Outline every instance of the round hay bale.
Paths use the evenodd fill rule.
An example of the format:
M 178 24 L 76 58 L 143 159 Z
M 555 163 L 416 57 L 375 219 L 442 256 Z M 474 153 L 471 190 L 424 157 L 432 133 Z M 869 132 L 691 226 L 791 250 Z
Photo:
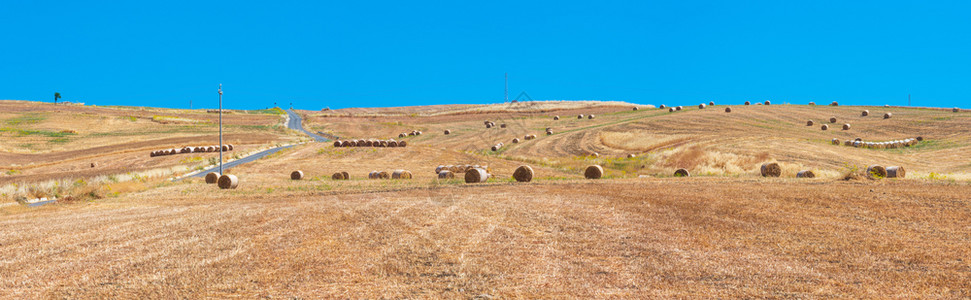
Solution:
M 675 110 L 675 108 L 671 107 L 673 108 L 669 108 L 669 112 L 674 112 Z
M 341 171 L 342 177 L 345 180 L 349 180 L 350 176 L 349 178 L 349 173 L 345 171 Z
M 220 149 L 224 152 L 229 151 L 229 149 L 227 145 L 222 145 Z
M 887 171 L 884 167 L 877 165 L 871 165 L 873 166 L 868 166 L 866 170 L 866 175 L 868 178 L 875 179 L 879 179 L 886 178 L 887 176 Z
M 514 143 L 518 143 L 521 141 L 517 138 L 515 138 L 511 141 Z
M 824 130 L 828 130 L 829 126 L 828 128 L 828 125 L 824 124 L 821 126 L 821 130 L 826 131 Z
M 634 154 L 628 154 L 627 157 L 629 159 L 634 158 L 637 156 Z
M 851 125 L 847 123 L 848 124 L 843 124 L 842 126 L 842 130 L 850 130 L 851 126 Z
M 381 140 L 378 146 L 379 147 L 388 147 L 388 141 Z
M 486 170 L 479 168 L 474 168 L 465 172 L 464 178 L 466 183 L 480 183 L 488 181 L 489 175 Z
M 96 167 L 96 163 L 92 163 L 94 162 L 90 163 L 90 168 L 94 168 Z
M 704 104 L 699 104 L 698 107 L 699 109 L 703 109 L 707 106 Z
M 904 168 L 900 166 L 891 166 L 886 168 L 887 176 L 887 178 L 903 178 L 906 176 L 906 172 Z
M 518 167 L 513 174 L 513 178 L 519 182 L 529 182 L 532 180 L 534 172 L 530 166 L 523 165 Z
M 488 128 L 492 128 L 492 127 L 491 123 L 487 124 L 485 126 L 488 130 Z
M 595 115 L 591 114 L 592 115 L 588 115 L 588 119 L 594 119 L 595 117 Z
M 770 106 L 771 102 L 767 100 L 767 101 L 764 102 L 764 105 L 768 106 L 769 104 Z
M 808 120 L 806 124 L 806 126 L 812 126 L 814 125 L 814 121 L 812 120 Z
M 589 155 L 595 158 L 599 158 L 600 154 L 599 156 L 599 153 L 595 152 L 594 152 Z
M 403 138 L 407 136 L 407 134 L 405 133 L 400 133 L 399 136 L 399 138 Z
M 690 173 L 685 169 L 677 169 L 674 173 L 674 177 L 690 177 Z
M 859 137 L 857 138 L 855 138 L 854 141 L 863 141 L 863 139 Z
M 360 147 L 364 147 L 367 146 L 367 141 L 363 140 L 358 140 L 356 144 L 356 146 Z
M 408 145 L 407 141 L 399 141 L 398 143 L 398 147 L 406 147 Z
M 446 170 L 446 166 L 442 165 L 438 165 L 440 166 L 436 167 L 435 172 L 437 174 L 444 170 Z
M 584 174 L 585 178 L 590 179 L 597 179 L 601 178 L 604 174 L 604 172 L 603 168 L 599 165 L 593 165 L 589 166 L 585 169 Z
M 853 146 L 858 148 L 862 146 L 862 142 L 860 141 L 854 141 L 852 144 Z
M 418 136 L 422 135 L 422 131 L 418 130 L 417 132 L 416 130 L 416 135 Z
M 558 120 L 561 118 L 558 116 L 554 116 L 553 120 Z
M 547 130 L 546 135 L 552 135 L 553 133 L 553 131 L 548 131 Z
M 674 109 L 676 109 L 676 111 L 680 111 L 683 110 L 683 106 L 678 106 Z
M 844 145 L 847 146 L 851 146 L 853 142 L 854 141 L 849 140 L 845 140 L 847 141 L 844 141 Z
M 234 146 L 233 144 L 229 144 L 227 145 L 229 150 L 232 151 L 234 150 Z
M 215 184 L 218 180 L 221 175 L 220 173 L 216 172 L 209 172 L 204 178 L 206 183 L 209 184 Z
M 158 155 L 157 154 L 154 150 L 153 152 L 150 152 L 150 157 L 154 157 Z
M 835 145 L 839 145 L 840 143 L 839 139 L 835 138 L 832 139 L 832 144 Z
M 952 110 L 952 112 L 956 113 L 961 111 L 960 110 L 960 109 L 956 107 L 955 106 Z
M 666 105 L 662 104 L 657 108 L 662 109 L 666 108 Z
M 390 174 L 386 171 L 379 171 L 376 175 L 378 179 L 388 179 L 390 178 Z
M 837 101 L 833 101 L 830 105 L 831 106 L 839 106 L 838 102 Z
M 636 106 L 631 109 L 634 111 L 638 111 L 638 106 L 637 108 Z
M 409 136 L 414 136 L 416 135 L 416 131 L 412 130 L 414 131 L 409 132 L 408 135 Z
M 299 170 L 294 170 L 296 171 L 291 172 L 290 177 L 291 180 L 299 180 L 303 179 L 304 175 L 304 173 L 303 172 Z
M 492 152 L 493 151 L 496 151 L 502 147 L 498 145 L 495 145 L 491 147 Z
M 392 179 L 410 179 L 412 178 L 412 174 L 410 171 L 404 170 L 394 170 L 391 176 Z
M 332 179 L 335 180 L 343 180 L 343 174 L 339 172 L 335 172 L 332 176 Z
M 223 174 L 225 175 L 220 176 L 217 182 L 217 186 L 221 189 L 235 189 L 238 187 L 239 183 L 237 176 L 233 175 Z
M 350 147 L 350 142 L 345 140 L 346 141 L 341 141 L 341 147 Z
M 714 106 L 716 104 L 712 101 L 710 101 L 708 105 L 710 106 Z
M 782 172 L 782 170 L 781 166 L 777 163 L 772 162 L 774 163 L 767 163 L 762 165 L 761 168 L 761 175 L 764 177 L 780 177 Z
M 504 124 L 500 124 L 500 128 L 507 128 L 507 124 L 503 123 Z
M 861 112 L 861 116 L 864 117 L 868 116 L 869 115 L 869 111 L 868 110 L 864 110 Z
M 813 171 L 809 170 L 798 171 L 796 177 L 799 178 L 814 178 L 816 177 Z
M 918 142 L 921 142 L 925 139 L 921 136 L 919 136 L 915 138 Z
M 365 141 L 365 146 L 370 147 L 374 146 L 373 145 L 373 141 L 372 140 L 369 140 Z
M 888 119 L 892 117 L 892 113 L 888 112 L 889 113 L 885 113 L 883 118 L 886 119 Z
M 447 170 L 443 170 L 443 171 L 438 173 L 438 179 L 454 179 L 455 175 L 455 173 L 451 171 Z
M 746 101 L 745 100 L 744 105 L 751 105 L 751 102 L 750 101 Z
M 447 135 L 451 134 L 450 133 L 450 130 L 444 130 L 444 134 Z
M 370 171 L 368 175 L 368 179 L 378 179 L 377 176 L 378 171 Z
M 584 115 L 583 114 L 579 114 L 577 117 L 577 119 L 583 119 L 584 117 Z
M 398 147 L 398 142 L 396 141 L 388 141 L 387 143 L 387 147 Z
M 725 110 L 726 113 L 730 113 L 732 112 L 732 108 L 730 107 L 726 107 Z
M 816 105 L 815 102 L 809 102 L 808 105 L 812 106 Z
M 337 140 L 335 140 L 333 144 L 334 147 L 341 147 L 342 144 L 341 141 Z
M 828 120 L 832 123 L 836 123 L 837 122 L 837 118 L 836 117 L 832 117 Z

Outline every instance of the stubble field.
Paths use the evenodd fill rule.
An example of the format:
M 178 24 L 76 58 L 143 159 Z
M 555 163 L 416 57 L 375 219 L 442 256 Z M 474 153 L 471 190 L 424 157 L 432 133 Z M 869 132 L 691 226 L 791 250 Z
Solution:
M 757 106 L 734 105 L 728 114 L 722 105 L 676 112 L 619 103 L 541 103 L 483 107 L 467 106 L 301 111 L 305 128 L 349 139 L 390 138 L 409 141 L 406 148 L 335 148 L 331 143 L 306 143 L 229 171 L 242 181 L 238 190 L 219 190 L 196 179 L 169 181 L 179 173 L 131 179 L 131 188 L 92 199 L 37 207 L 0 205 L 0 294 L 24 297 L 289 297 L 382 298 L 457 297 L 602 298 L 663 297 L 926 297 L 961 298 L 971 296 L 971 221 L 970 193 L 971 113 L 935 109 L 785 105 Z M 44 170 L 77 162 L 76 153 L 93 153 L 96 145 L 80 141 L 3 155 L 6 168 L 15 164 L 26 170 Z M 144 130 L 155 135 L 130 135 L 130 143 L 147 143 L 136 151 L 112 151 L 101 159 L 142 161 L 141 165 L 177 167 L 184 161 L 159 162 L 146 154 L 155 142 L 206 139 L 211 133 L 162 132 L 175 125 L 149 121 Z M 255 148 L 301 138 L 291 131 L 265 128 L 279 122 L 279 116 L 239 113 L 237 118 L 239 143 Z M 484 185 L 436 179 L 435 166 L 451 164 L 487 165 L 494 177 Z M 924 143 L 901 149 L 868 149 L 830 145 L 830 138 L 887 141 L 920 136 Z M 869 164 L 907 167 L 907 179 L 842 179 Z M 367 180 L 368 171 L 406 169 L 416 175 L 411 180 Z M 536 172 L 532 183 L 518 183 L 509 176 L 518 165 L 531 165 Z M 760 178 L 758 168 L 764 162 L 780 162 L 784 171 L 782 178 Z M 600 163 L 607 170 L 605 179 L 582 179 L 584 166 Z M 853 125 L 850 131 L 818 129 L 832 117 Z M 2 178 L 6 184 L 31 185 L 33 178 L 15 174 Z M 178 118 L 202 119 L 204 112 L 168 112 Z M 329 175 L 343 170 L 351 174 L 351 181 L 333 181 Z M 79 178 L 114 174 L 108 171 L 89 173 L 65 170 Z M 796 170 L 815 170 L 816 179 L 796 179 Z M 2 118 L 9 121 L 38 111 L 25 109 Z M 292 170 L 303 170 L 308 178 L 297 181 L 288 179 Z M 692 178 L 672 177 L 676 168 L 688 168 Z M 506 128 L 484 128 L 484 120 L 507 124 Z M 85 107 L 75 114 L 108 115 Z M 399 138 L 398 133 L 422 130 L 422 135 Z M 537 134 L 536 140 L 510 142 L 527 134 Z M 18 161 L 15 155 L 37 155 L 28 162 Z M 37 122 L 28 129 L 55 131 Z M 498 142 L 506 144 L 499 152 L 487 149 Z M 7 150 L 24 142 L 4 142 Z M 577 114 L 596 116 L 577 120 Z M 867 108 L 872 116 L 859 116 Z M 812 118 L 817 126 L 804 126 Z

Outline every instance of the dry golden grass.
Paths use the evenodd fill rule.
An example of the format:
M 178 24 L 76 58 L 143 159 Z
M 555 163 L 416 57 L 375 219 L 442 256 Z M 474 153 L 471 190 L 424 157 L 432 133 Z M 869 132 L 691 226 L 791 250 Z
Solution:
M 331 143 L 306 143 L 225 172 L 239 177 L 239 189 L 221 190 L 198 179 L 170 183 L 159 178 L 108 182 L 113 192 L 102 199 L 30 208 L 0 204 L 0 296 L 7 298 L 225 298 L 229 297 L 360 298 L 470 298 L 480 296 L 512 298 L 971 298 L 971 202 L 971 166 L 965 158 L 971 149 L 971 114 L 929 109 L 868 107 L 875 116 L 892 111 L 894 118 L 860 117 L 860 106 L 733 106 L 733 113 L 690 107 L 674 114 L 647 107 L 634 111 L 631 106 L 541 103 L 531 107 L 459 106 L 304 111 L 306 128 L 346 138 L 393 138 L 409 142 L 406 148 L 333 147 Z M 115 150 L 104 153 L 84 140 L 32 154 L 0 153 L 11 168 L 19 155 L 32 155 L 34 166 L 0 177 L 0 193 L 23 193 L 12 184 L 30 179 L 51 187 L 44 174 L 66 174 L 83 178 L 158 168 L 189 168 L 204 163 L 179 155 L 150 159 L 146 150 Z M 299 136 L 258 126 L 237 128 L 241 154 Z M 439 180 L 434 168 L 441 165 L 481 165 L 494 175 L 486 183 L 467 184 L 460 178 Z M 910 148 L 880 150 L 831 145 L 830 139 L 888 141 L 920 136 L 926 140 Z M 873 164 L 907 167 L 907 179 L 841 179 Z M 177 130 L 148 137 L 134 133 L 130 143 L 192 143 L 208 135 L 188 136 Z M 833 116 L 854 124 L 852 132 L 819 130 L 803 122 Z M 412 180 L 366 180 L 368 171 L 411 170 Z M 759 166 L 776 160 L 782 168 L 782 178 L 761 178 Z M 519 165 L 530 165 L 535 173 L 530 183 L 517 183 L 511 176 Z M 583 180 L 584 166 L 602 165 L 606 175 L 600 180 Z M 538 138 L 511 143 L 494 152 L 486 150 L 497 142 L 531 134 Z M 265 116 L 239 113 L 235 122 L 263 124 Z M 201 119 L 205 113 L 168 111 L 164 114 L 183 119 Z M 596 114 L 596 119 L 552 119 L 552 115 L 572 116 Z M 124 110 L 115 108 L 97 108 L 89 118 Z M 817 178 L 795 179 L 800 170 L 813 170 Z M 507 128 L 483 128 L 483 120 L 508 124 Z M 289 180 L 289 171 L 304 170 L 305 180 Z M 331 180 L 334 172 L 348 171 L 351 180 Z M 688 169 L 693 178 L 672 177 L 678 168 Z M 398 138 L 400 132 L 423 130 L 423 135 Z M 154 126 L 186 126 L 148 121 Z M 22 118 L 24 111 L 0 118 Z M 82 168 L 93 161 L 99 168 Z M 549 126 L 556 134 L 542 134 Z

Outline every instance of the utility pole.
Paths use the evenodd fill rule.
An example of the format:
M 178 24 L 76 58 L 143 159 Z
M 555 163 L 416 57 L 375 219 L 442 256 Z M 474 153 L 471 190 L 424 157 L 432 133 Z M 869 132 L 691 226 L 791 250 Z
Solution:
M 509 102 L 508 95 L 508 74 L 506 71 L 505 76 L 505 85 L 504 98 L 504 102 L 508 103 Z
M 191 99 L 189 100 L 190 104 L 190 110 L 192 110 L 192 100 Z
M 911 106 L 911 94 L 908 94 L 908 106 Z
M 223 140 L 222 117 L 222 97 L 223 93 L 221 89 L 221 84 L 219 84 L 218 95 L 219 93 L 219 152 L 219 174 L 222 175 L 224 174 L 223 167 Z

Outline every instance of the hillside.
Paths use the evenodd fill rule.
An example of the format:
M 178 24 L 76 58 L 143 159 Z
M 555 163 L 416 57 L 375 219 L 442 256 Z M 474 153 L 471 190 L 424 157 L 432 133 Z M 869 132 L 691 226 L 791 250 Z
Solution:
M 295 146 L 225 172 L 239 177 L 239 188 L 222 190 L 197 178 L 178 179 L 215 161 L 213 153 L 149 157 L 150 149 L 214 143 L 211 116 L 204 111 L 139 108 L 66 107 L 35 103 L 0 101 L 0 120 L 16 130 L 3 131 L 0 184 L 0 275 L 0 295 L 33 298 L 176 298 L 277 297 L 300 298 L 594 298 L 840 298 L 919 297 L 964 298 L 971 296 L 971 222 L 971 160 L 971 113 L 929 108 L 785 105 L 693 105 L 676 112 L 628 103 L 567 102 L 473 106 L 469 105 L 300 111 L 305 129 L 349 139 L 405 140 L 407 147 L 335 147 L 333 143 L 314 143 L 297 131 L 280 128 L 280 114 L 238 111 L 227 115 L 228 133 L 240 156 L 287 142 Z M 484 183 L 467 184 L 461 179 L 437 179 L 436 166 L 485 165 L 492 176 Z M 833 138 L 881 142 L 920 137 L 921 143 L 896 149 L 869 149 L 830 143 Z M 906 178 L 867 179 L 861 171 L 871 164 L 905 167 Z M 366 179 L 371 171 L 410 170 L 411 179 Z M 57 196 L 58 203 L 35 207 L 16 205 L 18 199 Z M 779 178 L 759 176 L 762 163 L 780 162 L 783 173 Z M 522 164 L 535 170 L 531 182 L 517 182 L 511 175 Z M 30 130 L 44 132 L 77 131 L 64 142 L 53 142 L 57 137 L 16 132 Z M 593 164 L 602 165 L 607 174 L 601 179 L 584 179 L 584 168 Z M 817 178 L 795 178 L 800 170 L 813 170 Z M 351 180 L 332 180 L 332 174 L 345 170 Z M 690 178 L 672 176 L 679 167 L 690 171 Z M 303 170 L 304 179 L 291 180 L 291 171 Z

